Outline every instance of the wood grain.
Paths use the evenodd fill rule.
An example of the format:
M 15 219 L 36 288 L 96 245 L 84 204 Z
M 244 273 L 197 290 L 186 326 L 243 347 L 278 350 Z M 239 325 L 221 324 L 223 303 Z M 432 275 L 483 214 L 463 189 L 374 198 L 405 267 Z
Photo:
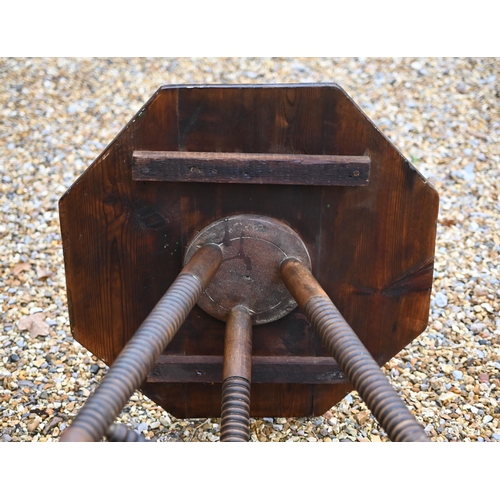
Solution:
M 298 185 L 327 186 L 366 186 L 369 181 L 370 159 L 364 156 L 356 157 L 351 156 L 284 154 L 188 152 L 157 151 L 133 151 L 132 176 L 134 181 L 181 182 L 202 182 L 239 184 Z
M 301 384 L 327 384 L 346 383 L 346 378 L 333 358 L 329 357 L 299 356 L 252 356 L 251 363 L 251 379 L 253 383 L 275 383 L 282 384 L 286 383 Z M 151 383 L 221 383 L 223 379 L 223 356 L 198 356 L 162 355 L 158 361 L 154 369 L 148 376 L 147 381 Z
M 280 85 L 272 86 L 224 86 L 162 87 L 59 201 L 71 326 L 74 338 L 110 365 L 181 270 L 184 250 L 197 231 L 225 216 L 248 213 L 270 216 L 286 223 L 302 237 L 311 257 L 313 273 L 378 363 L 384 364 L 425 329 L 428 319 L 438 207 L 438 194 L 360 110 L 343 90 L 334 85 Z M 133 181 L 133 156 L 135 151 L 172 151 L 240 154 L 365 156 L 371 159 L 369 184 L 364 187 Z M 300 383 L 252 383 L 251 409 L 254 416 L 303 416 L 324 413 L 352 389 L 347 381 L 333 384 Z M 278 321 L 253 328 L 253 356 L 283 356 L 282 364 L 290 357 L 316 358 L 329 355 L 299 309 Z M 143 391 L 177 417 L 219 416 L 220 383 L 166 383 L 146 382 Z M 164 354 L 180 356 L 223 356 L 224 324 L 195 307 Z

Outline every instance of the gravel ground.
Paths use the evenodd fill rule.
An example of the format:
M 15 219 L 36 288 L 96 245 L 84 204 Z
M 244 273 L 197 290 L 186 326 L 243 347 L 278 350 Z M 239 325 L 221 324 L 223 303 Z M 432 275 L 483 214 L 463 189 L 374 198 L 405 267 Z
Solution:
M 428 329 L 383 368 L 433 441 L 500 441 L 500 320 L 496 318 L 500 300 L 499 192 L 496 176 L 500 174 L 500 59 L 40 59 L 5 59 L 0 59 L 0 175 L 2 179 L 0 195 L 0 441 L 55 441 L 105 374 L 106 366 L 70 337 L 57 203 L 59 198 L 161 84 L 335 82 L 341 85 L 390 139 L 435 185 L 441 196 L 432 302 Z M 324 415 L 313 418 L 270 418 L 251 420 L 252 441 L 388 441 L 387 437 L 355 391 Z M 137 391 L 118 419 L 155 441 L 219 441 L 219 419 L 177 420 Z

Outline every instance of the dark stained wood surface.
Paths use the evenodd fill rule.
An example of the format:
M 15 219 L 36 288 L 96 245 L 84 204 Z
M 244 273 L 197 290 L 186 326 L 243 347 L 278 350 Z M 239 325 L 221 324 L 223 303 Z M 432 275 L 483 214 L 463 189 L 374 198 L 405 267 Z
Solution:
M 184 182 L 209 182 L 218 183 L 298 185 L 331 186 L 363 186 L 369 183 L 370 158 L 363 156 L 357 157 L 347 156 L 319 155 L 238 153 L 222 153 L 133 151 L 132 178 L 137 181 Z
M 425 329 L 428 319 L 438 205 L 438 194 L 373 125 L 341 88 L 334 85 L 250 86 L 165 87 L 160 89 L 60 200 L 60 212 L 71 326 L 74 338 L 110 365 L 180 271 L 184 249 L 197 232 L 221 217 L 249 212 L 274 217 L 287 224 L 301 236 L 310 253 L 314 275 L 379 364 L 385 363 Z M 369 185 L 363 187 L 151 182 L 132 181 L 133 151 L 173 151 L 196 152 L 368 156 L 371 161 Z M 347 382 L 334 384 L 252 383 L 251 411 L 253 416 L 303 416 L 324 413 L 352 389 Z M 296 310 L 281 320 L 253 328 L 253 356 L 320 357 L 329 356 L 300 310 Z M 216 383 L 159 383 L 148 381 L 142 391 L 177 417 L 219 416 L 220 412 L 220 385 Z M 183 356 L 222 356 L 224 345 L 224 324 L 195 307 L 164 354 Z
M 345 376 L 334 359 L 330 357 L 298 356 L 252 356 L 251 365 L 251 379 L 253 383 L 285 383 L 308 384 L 326 384 L 345 383 Z M 158 361 L 153 371 L 149 374 L 147 381 L 153 383 L 176 383 L 180 382 L 195 383 L 221 383 L 223 379 L 223 356 L 200 356 L 162 355 Z

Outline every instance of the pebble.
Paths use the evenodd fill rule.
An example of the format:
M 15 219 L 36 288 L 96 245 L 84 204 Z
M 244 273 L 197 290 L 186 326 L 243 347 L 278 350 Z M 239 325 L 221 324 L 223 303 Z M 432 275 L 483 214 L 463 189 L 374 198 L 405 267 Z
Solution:
M 442 330 L 443 326 L 443 325 L 439 320 L 435 320 L 432 324 L 432 328 L 436 331 L 438 332 Z
M 371 412 L 367 410 L 365 410 L 360 412 L 356 415 L 356 419 L 358 422 L 358 424 L 362 426 L 366 421 L 370 418 Z
M 167 428 L 171 426 L 172 422 L 169 416 L 167 415 L 164 416 L 159 418 L 160 423 Z
M 443 394 L 442 393 L 439 397 L 439 400 L 446 403 L 447 402 L 454 400 L 457 396 L 458 395 L 453 392 L 447 392 Z
M 479 333 L 483 331 L 486 327 L 486 326 L 484 323 L 480 322 L 476 322 L 471 325 L 470 328 L 473 333 Z
M 440 292 L 437 292 L 435 298 L 435 302 L 438 307 L 444 307 L 448 304 L 448 300 L 447 297 L 444 293 Z
M 27 428 L 29 432 L 32 432 L 36 430 L 42 421 L 41 417 L 37 416 L 36 416 L 28 423 Z
M 440 194 L 433 290 L 434 296 L 429 313 L 429 327 L 382 368 L 393 385 L 411 408 L 433 441 L 500 441 L 496 410 L 500 402 L 500 373 L 497 313 L 500 309 L 500 202 L 500 120 L 498 116 L 498 88 L 500 65 L 499 58 L 231 58 L 127 59 L 1 58 L 0 120 L 8 134 L 0 144 L 0 281 L 0 413 L 3 441 L 55 441 L 108 371 L 102 362 L 72 339 L 69 322 L 57 202 L 63 193 L 118 133 L 161 84 L 190 83 L 255 84 L 276 82 L 337 81 L 406 157 L 427 176 Z M 328 418 L 251 419 L 252 441 L 388 441 L 387 437 L 355 391 L 328 411 Z M 220 419 L 176 419 L 137 391 L 116 420 L 130 427 L 142 428 L 149 438 L 161 441 L 219 441 Z M 38 313 L 40 331 L 21 330 L 18 322 Z

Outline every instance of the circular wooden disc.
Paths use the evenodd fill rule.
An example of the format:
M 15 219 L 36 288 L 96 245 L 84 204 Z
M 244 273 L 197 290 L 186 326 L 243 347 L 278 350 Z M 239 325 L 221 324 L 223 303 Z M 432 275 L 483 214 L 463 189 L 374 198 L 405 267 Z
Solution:
M 239 215 L 221 219 L 206 227 L 192 240 L 187 249 L 184 264 L 188 262 L 197 249 L 208 243 L 218 244 L 223 252 L 223 261 L 219 270 L 197 304 L 211 316 L 225 321 L 230 310 L 237 305 L 244 305 L 250 312 L 253 324 L 262 324 L 277 320 L 292 311 L 297 305 L 284 284 L 279 269 L 281 262 L 288 257 L 295 257 L 311 269 L 311 264 L 308 252 L 300 237 L 289 227 L 274 218 L 256 215 Z

